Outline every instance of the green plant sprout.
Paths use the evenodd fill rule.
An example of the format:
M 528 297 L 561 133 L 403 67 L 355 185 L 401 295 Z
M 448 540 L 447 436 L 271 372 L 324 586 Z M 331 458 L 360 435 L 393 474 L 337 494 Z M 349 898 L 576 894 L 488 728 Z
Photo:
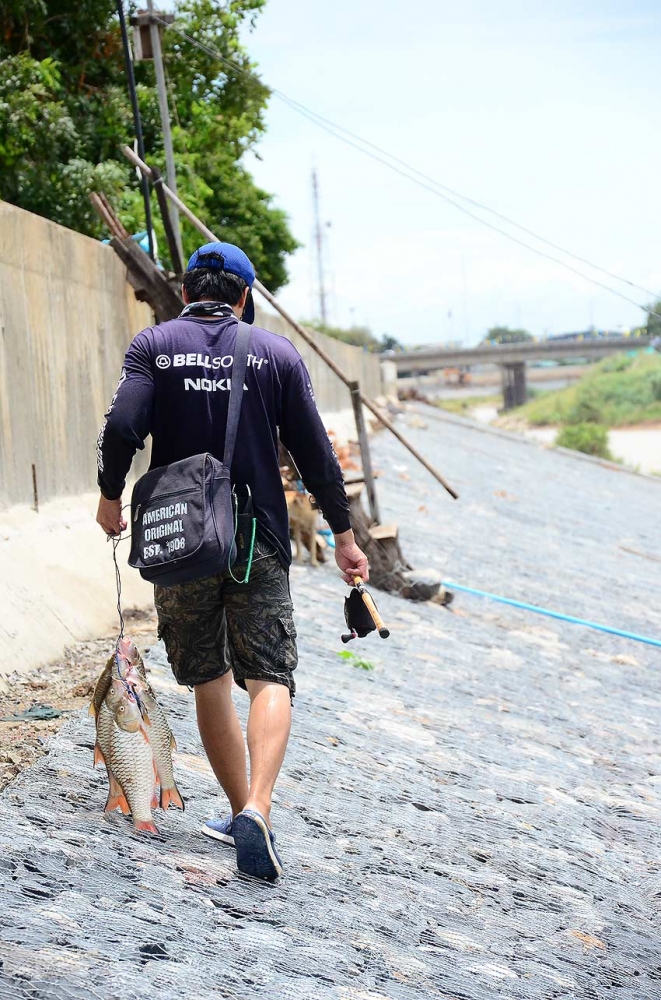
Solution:
M 371 671 L 375 669 L 375 667 L 373 663 L 359 655 L 349 650 L 342 650 L 337 652 L 337 655 L 348 662 L 355 667 L 367 671 Z

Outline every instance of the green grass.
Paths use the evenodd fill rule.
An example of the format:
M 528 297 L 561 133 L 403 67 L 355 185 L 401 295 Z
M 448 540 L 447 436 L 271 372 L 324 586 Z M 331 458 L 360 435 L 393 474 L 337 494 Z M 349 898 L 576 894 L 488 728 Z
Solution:
M 562 390 L 542 394 L 511 413 L 533 425 L 573 425 L 589 423 L 601 424 L 607 427 L 620 427 L 642 423 L 661 422 L 661 355 L 655 352 L 628 352 L 611 356 L 590 368 L 579 382 Z
M 451 398 L 435 399 L 433 402 L 436 407 L 460 415 L 465 415 L 470 411 L 479 406 L 494 406 L 500 408 L 503 404 L 503 400 L 501 392 L 491 395 Z

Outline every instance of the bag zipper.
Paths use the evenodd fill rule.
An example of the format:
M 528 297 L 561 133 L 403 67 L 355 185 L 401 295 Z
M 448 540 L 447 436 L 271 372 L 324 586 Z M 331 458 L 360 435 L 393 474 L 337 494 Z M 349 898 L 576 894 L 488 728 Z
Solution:
M 160 495 L 156 497 L 152 497 L 149 501 L 139 503 L 136 507 L 133 519 L 133 523 L 136 523 L 138 519 L 139 513 L 142 507 L 147 507 L 174 496 L 182 496 L 190 493 L 199 491 L 199 487 L 195 486 L 180 490 L 171 491 L 165 494 Z

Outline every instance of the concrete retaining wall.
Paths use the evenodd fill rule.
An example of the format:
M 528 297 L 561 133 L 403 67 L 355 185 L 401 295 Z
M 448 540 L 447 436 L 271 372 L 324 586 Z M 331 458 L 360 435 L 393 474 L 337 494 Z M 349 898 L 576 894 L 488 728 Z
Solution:
M 96 480 L 94 442 L 106 407 L 116 385 L 126 347 L 136 332 L 154 322 L 150 308 L 136 299 L 121 262 L 111 248 L 19 208 L 0 201 L 0 506 L 33 503 L 33 464 L 40 502 L 59 496 L 81 494 L 94 488 Z M 319 406 L 332 425 L 332 415 L 351 407 L 347 388 L 279 316 L 259 310 L 258 324 L 292 339 L 309 367 Z M 318 334 L 328 354 L 372 396 L 381 394 L 381 378 L 378 357 Z
M 293 343 L 303 358 L 310 373 L 319 410 L 326 414 L 337 413 L 351 407 L 350 394 L 345 385 L 281 316 L 256 306 L 256 324 L 275 333 L 285 336 Z M 372 398 L 382 395 L 382 381 L 379 357 L 353 345 L 349 345 L 320 333 L 315 333 L 315 339 L 352 381 L 358 381 L 364 394 Z
M 153 321 L 150 308 L 138 302 L 126 279 L 126 270 L 110 247 L 8 204 L 0 202 L 0 502 L 4 505 L 33 503 L 32 464 L 35 468 L 40 500 L 93 490 L 96 480 L 94 443 L 103 414 L 116 384 L 125 350 L 133 335 Z
M 38 514 L 22 505 L 0 513 L 0 689 L 6 689 L 5 678 L 13 672 L 24 672 L 60 657 L 65 646 L 74 641 L 109 636 L 109 646 L 118 629 L 115 580 L 111 545 L 94 519 L 98 496 L 97 492 L 82 496 L 61 498 L 43 504 Z M 153 587 L 126 565 L 129 542 L 119 545 L 118 561 L 122 570 L 122 598 L 124 608 L 149 608 L 153 602 Z

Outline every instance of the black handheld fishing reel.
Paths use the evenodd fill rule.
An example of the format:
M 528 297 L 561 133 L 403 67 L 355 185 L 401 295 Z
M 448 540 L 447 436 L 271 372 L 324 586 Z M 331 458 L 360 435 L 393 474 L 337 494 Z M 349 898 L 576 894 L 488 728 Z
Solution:
M 356 638 L 363 638 L 373 631 L 378 630 L 380 637 L 386 639 L 390 634 L 389 629 L 385 626 L 372 597 L 366 589 L 360 577 L 355 575 L 353 582 L 353 589 L 344 602 L 344 610 L 345 620 L 350 632 L 341 635 L 342 642 L 347 643 Z

